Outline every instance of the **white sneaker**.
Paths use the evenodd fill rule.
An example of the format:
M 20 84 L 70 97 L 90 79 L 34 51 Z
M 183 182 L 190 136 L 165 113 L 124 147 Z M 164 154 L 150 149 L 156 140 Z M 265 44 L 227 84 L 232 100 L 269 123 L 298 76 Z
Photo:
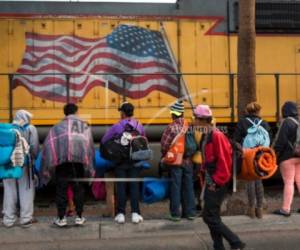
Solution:
M 3 223 L 3 225 L 4 227 L 9 228 L 14 227 L 15 224 L 13 223 Z
M 137 213 L 132 213 L 132 223 L 137 224 L 141 222 L 143 222 L 143 217 Z
M 125 215 L 121 213 L 117 214 L 117 216 L 115 217 L 115 221 L 120 224 L 124 224 L 125 222 Z
M 65 216 L 63 219 L 57 218 L 54 220 L 53 224 L 59 227 L 63 227 L 67 226 L 67 221 Z
M 76 216 L 75 220 L 75 224 L 78 225 L 83 225 L 85 223 L 86 219 L 83 217 Z

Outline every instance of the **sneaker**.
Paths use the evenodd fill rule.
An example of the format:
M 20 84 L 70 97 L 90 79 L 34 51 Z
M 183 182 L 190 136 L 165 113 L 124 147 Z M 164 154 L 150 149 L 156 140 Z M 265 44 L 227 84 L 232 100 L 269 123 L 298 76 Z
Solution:
M 125 222 L 125 215 L 121 213 L 117 214 L 117 216 L 115 217 L 115 221 L 119 224 L 124 224 Z
M 182 219 L 180 217 L 176 216 L 169 215 L 167 218 L 169 220 L 174 222 L 178 222 Z
M 141 222 L 143 222 L 143 217 L 137 213 L 132 213 L 132 223 L 137 224 Z
M 247 245 L 243 242 L 241 242 L 239 247 L 237 248 L 231 248 L 231 250 L 241 250 L 245 248 L 246 246 Z
M 85 223 L 86 219 L 83 217 L 76 216 L 75 220 L 75 224 L 81 226 L 79 225 L 83 225 Z
M 30 220 L 30 221 L 20 224 L 21 227 L 23 228 L 27 228 L 31 227 L 34 222 L 32 221 L 34 220 Z
M 34 224 L 38 222 L 38 220 L 36 218 L 32 218 L 32 219 L 24 223 L 21 223 L 20 226 L 24 228 L 27 228 L 32 226 L 32 224 Z
M 63 219 L 57 218 L 54 220 L 53 224 L 59 227 L 63 227 L 67 226 L 67 221 L 65 216 Z
M 192 220 L 190 221 L 195 220 L 196 217 L 194 216 L 187 216 L 186 219 L 188 220 Z
M 8 223 L 3 223 L 3 226 L 7 228 L 11 228 L 15 226 L 15 224 L 14 223 L 6 224 Z
M 292 214 L 288 212 L 287 212 L 282 209 L 278 209 L 274 211 L 273 214 L 280 215 L 287 217 L 288 217 Z

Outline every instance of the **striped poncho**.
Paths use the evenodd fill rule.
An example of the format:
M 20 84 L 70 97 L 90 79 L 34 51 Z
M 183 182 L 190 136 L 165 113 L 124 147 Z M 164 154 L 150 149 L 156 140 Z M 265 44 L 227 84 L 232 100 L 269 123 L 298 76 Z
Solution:
M 74 115 L 69 115 L 64 118 L 60 123 L 51 128 L 45 141 L 43 146 L 42 157 L 42 181 L 46 184 L 55 168 L 57 166 L 67 162 L 79 163 L 83 164 L 88 174 L 92 174 L 94 165 L 94 145 L 91 130 L 87 123 L 83 121 Z

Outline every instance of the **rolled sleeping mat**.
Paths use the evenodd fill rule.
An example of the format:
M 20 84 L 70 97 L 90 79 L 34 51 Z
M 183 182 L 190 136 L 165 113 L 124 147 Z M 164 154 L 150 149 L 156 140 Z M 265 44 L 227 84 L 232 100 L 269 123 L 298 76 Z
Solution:
M 273 176 L 277 170 L 278 166 L 277 167 L 276 157 L 275 153 L 273 149 L 268 147 L 257 147 L 255 148 L 243 149 L 243 162 L 241 172 L 238 177 L 239 179 L 251 181 L 256 180 L 262 179 L 267 179 Z

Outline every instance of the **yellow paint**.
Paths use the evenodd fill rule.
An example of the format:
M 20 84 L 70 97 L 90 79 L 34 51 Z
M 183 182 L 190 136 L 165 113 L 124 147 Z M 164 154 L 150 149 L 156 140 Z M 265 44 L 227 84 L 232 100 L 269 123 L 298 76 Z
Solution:
M 25 32 L 34 32 L 42 34 L 59 35 L 73 35 L 89 38 L 99 38 L 107 35 L 120 24 L 131 24 L 155 30 L 160 30 L 159 21 L 137 19 L 133 20 L 101 18 L 50 18 L 44 19 L 30 18 L 0 19 L 0 73 L 14 73 L 20 65 L 25 48 Z M 196 20 L 180 19 L 163 21 L 171 47 L 176 58 L 180 63 L 180 72 L 193 73 L 223 73 L 236 72 L 237 67 L 236 56 L 237 37 L 232 35 L 228 41 L 227 35 L 210 35 L 206 34 L 217 20 L 208 20 L 202 19 Z M 257 72 L 268 73 L 300 73 L 300 36 L 257 36 Z M 194 104 L 205 103 L 213 106 L 213 112 L 219 122 L 230 122 L 230 115 L 229 76 L 192 75 L 183 77 L 192 96 Z M 79 102 L 80 113 L 89 118 L 91 124 L 111 124 L 119 119 L 118 106 L 123 102 L 123 97 L 103 87 L 95 87 Z M 13 92 L 14 111 L 20 108 L 25 108 L 34 114 L 34 123 L 38 125 L 50 125 L 60 120 L 63 116 L 62 110 L 63 104 L 46 100 L 33 96 L 23 87 L 17 87 Z M 164 124 L 170 122 L 168 107 L 176 99 L 160 91 L 154 91 L 146 97 L 138 100 L 126 99 L 136 106 L 136 117 L 146 124 Z M 275 99 L 275 76 L 257 76 L 258 101 L 263 105 L 262 115 L 269 121 L 275 121 L 276 104 Z M 300 102 L 300 76 L 281 76 L 280 103 L 289 100 Z M 9 117 L 9 98 L 8 75 L 0 76 L 0 122 L 7 121 Z M 192 115 L 190 108 L 186 114 L 186 118 Z M 229 46 L 231 61 L 229 64 L 228 51 Z M 235 90 L 235 104 L 237 103 Z M 185 107 L 189 107 L 187 101 Z

